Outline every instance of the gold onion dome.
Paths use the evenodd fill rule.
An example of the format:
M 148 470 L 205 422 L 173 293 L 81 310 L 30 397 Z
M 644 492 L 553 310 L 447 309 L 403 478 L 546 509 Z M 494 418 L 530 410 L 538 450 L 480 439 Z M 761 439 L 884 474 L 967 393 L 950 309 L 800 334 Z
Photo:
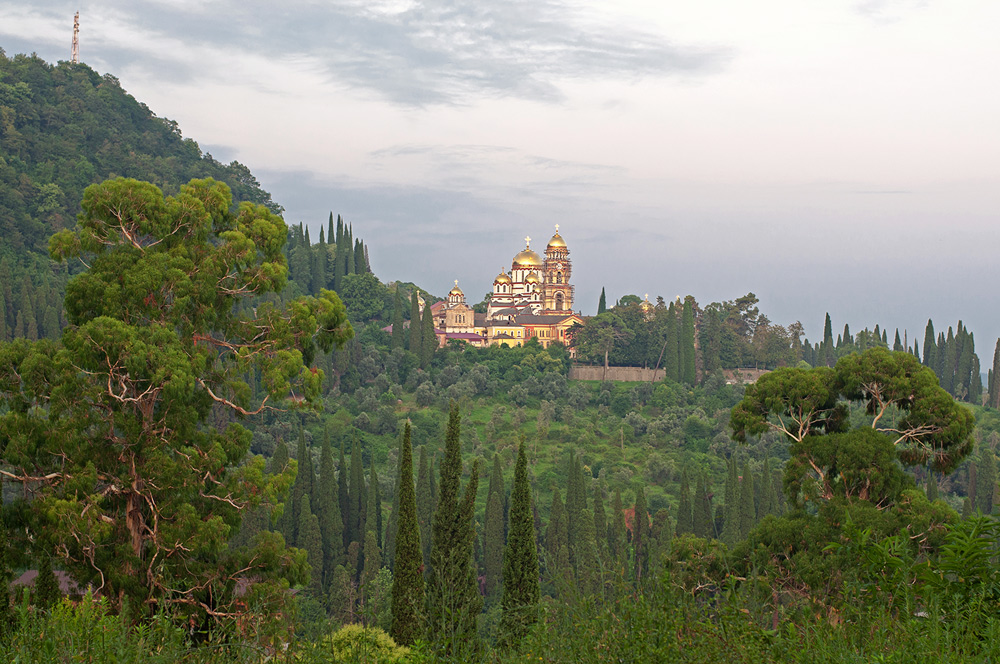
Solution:
M 540 283 L 540 280 L 536 272 L 532 271 L 527 274 L 525 278 L 525 283 Z
M 548 249 L 557 248 L 566 248 L 566 244 L 565 242 L 559 233 L 559 225 L 557 224 L 555 233 L 550 240 L 547 246 Z
M 454 287 L 450 290 L 449 295 L 452 296 L 461 296 L 465 294 L 463 292 L 458 286 L 457 280 Z
M 514 258 L 514 263 L 524 266 L 541 266 L 542 264 L 539 254 L 527 248 L 526 249 L 517 254 Z
M 511 278 L 503 271 L 494 279 L 494 283 L 511 283 Z

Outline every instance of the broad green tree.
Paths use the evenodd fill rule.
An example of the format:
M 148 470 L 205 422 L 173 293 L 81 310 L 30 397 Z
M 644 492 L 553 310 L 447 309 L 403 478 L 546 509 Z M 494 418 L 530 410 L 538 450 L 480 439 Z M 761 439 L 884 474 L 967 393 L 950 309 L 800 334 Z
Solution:
M 277 501 L 293 480 L 294 466 L 277 476 L 266 475 L 264 458 L 249 456 L 250 432 L 234 422 L 221 431 L 207 423 L 213 406 L 243 417 L 273 408 L 308 406 L 318 398 L 323 374 L 309 367 L 318 348 L 326 352 L 352 335 L 342 305 L 334 292 L 293 300 L 283 309 L 255 297 L 281 290 L 288 274 L 281 248 L 288 237 L 283 221 L 262 206 L 244 203 L 234 210 L 228 186 L 212 180 L 194 180 L 169 198 L 151 184 L 121 178 L 87 188 L 76 230 L 57 233 L 49 244 L 53 259 L 82 258 L 88 269 L 70 280 L 65 304 L 69 323 L 59 343 L 18 341 L 0 348 L 0 440 L 7 440 L 3 459 L 9 479 L 30 484 L 36 497 L 30 505 L 35 523 L 55 545 L 60 564 L 81 583 L 91 583 L 115 604 L 125 598 L 152 611 L 160 607 L 208 619 L 239 615 L 248 603 L 233 596 L 238 578 L 254 578 L 253 596 L 284 602 L 281 578 L 295 583 L 303 578 L 306 558 L 288 553 L 275 533 L 260 532 L 253 547 L 230 549 L 226 545 L 246 510 Z M 259 371 L 262 397 L 257 402 L 242 377 Z

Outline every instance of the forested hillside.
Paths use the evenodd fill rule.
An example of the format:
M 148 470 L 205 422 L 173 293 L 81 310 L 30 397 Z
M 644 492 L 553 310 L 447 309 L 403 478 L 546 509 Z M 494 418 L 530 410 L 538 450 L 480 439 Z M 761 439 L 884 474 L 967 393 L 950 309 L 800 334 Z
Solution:
M 433 296 L 411 283 L 382 283 L 371 271 L 362 231 L 332 214 L 314 242 L 304 224 L 288 228 L 245 168 L 214 163 L 177 130 L 90 69 L 20 56 L 3 60 L 3 220 L 19 232 L 3 259 L 21 275 L 3 282 L 6 313 L 0 355 L 0 656 L 13 661 L 68 660 L 84 652 L 93 661 L 736 661 L 914 661 L 913 652 L 930 653 L 926 661 L 974 661 L 996 653 L 1000 575 L 991 561 L 998 543 L 1000 420 L 993 393 L 983 402 L 973 338 L 962 325 L 937 334 L 930 322 L 922 345 L 875 328 L 834 336 L 828 315 L 822 342 L 803 340 L 801 325 L 771 324 L 754 295 L 700 306 L 693 296 L 649 305 L 628 296 L 576 329 L 573 344 L 580 360 L 664 367 L 664 380 L 630 383 L 570 381 L 571 349 L 562 345 L 474 348 L 458 341 L 439 348 L 430 312 Z M 56 574 L 97 590 L 101 602 L 62 603 Z M 727 380 L 722 370 L 750 366 L 774 369 L 750 385 Z M 73 176 L 82 164 L 101 174 L 147 179 L 114 179 L 88 189 Z M 8 580 L 27 570 L 39 571 L 33 590 L 8 592 Z
M 61 305 L 69 272 L 80 266 L 53 264 L 48 257 L 48 239 L 53 233 L 74 226 L 85 187 L 118 176 L 150 181 L 168 193 L 175 193 L 192 178 L 211 177 L 229 184 L 234 200 L 258 203 L 279 214 L 281 209 L 260 186 L 247 167 L 235 161 L 225 166 L 201 151 L 194 139 L 183 138 L 177 123 L 158 116 L 124 90 L 112 74 L 102 76 L 84 64 L 48 64 L 36 56 L 15 55 L 9 58 L 0 48 L 0 274 L 4 275 L 0 292 L 0 341 L 16 336 L 57 338 L 64 321 Z

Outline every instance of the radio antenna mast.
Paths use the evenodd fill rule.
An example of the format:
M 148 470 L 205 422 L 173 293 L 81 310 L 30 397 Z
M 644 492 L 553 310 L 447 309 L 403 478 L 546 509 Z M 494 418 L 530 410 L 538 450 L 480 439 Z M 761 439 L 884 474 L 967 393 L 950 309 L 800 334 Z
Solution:
M 74 25 L 72 45 L 71 56 L 71 63 L 75 64 L 79 64 L 79 12 L 77 11 L 74 17 Z

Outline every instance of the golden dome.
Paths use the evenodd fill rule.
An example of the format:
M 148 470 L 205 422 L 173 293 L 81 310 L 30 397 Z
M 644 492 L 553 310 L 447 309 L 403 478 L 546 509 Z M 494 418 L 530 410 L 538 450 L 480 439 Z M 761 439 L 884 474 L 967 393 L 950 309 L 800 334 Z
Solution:
M 534 283 L 536 284 L 541 282 L 536 272 L 532 271 L 527 274 L 525 278 L 525 283 Z
M 559 233 L 559 226 L 557 223 L 555 226 L 556 231 L 550 240 L 547 246 L 547 249 L 558 248 L 566 248 L 566 244 L 565 242 Z
M 513 260 L 513 264 L 519 264 L 522 266 L 527 266 L 542 267 L 542 262 L 538 254 L 530 249 L 530 237 L 525 237 L 526 248 L 516 255 Z
M 455 285 L 449 292 L 449 296 L 463 296 L 464 294 L 462 290 L 458 286 L 457 279 Z
M 494 283 L 511 283 L 511 279 L 505 272 L 501 271 L 494 281 Z

